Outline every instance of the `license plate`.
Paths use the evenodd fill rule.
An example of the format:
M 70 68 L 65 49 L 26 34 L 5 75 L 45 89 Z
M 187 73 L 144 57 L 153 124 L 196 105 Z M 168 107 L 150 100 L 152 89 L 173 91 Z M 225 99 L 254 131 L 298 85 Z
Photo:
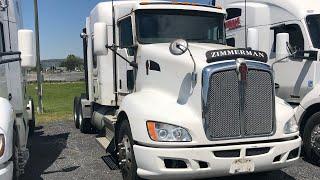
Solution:
M 239 159 L 241 160 L 237 160 L 232 163 L 230 168 L 230 172 L 231 174 L 244 173 L 253 172 L 254 170 L 254 164 L 251 160 L 245 159 Z

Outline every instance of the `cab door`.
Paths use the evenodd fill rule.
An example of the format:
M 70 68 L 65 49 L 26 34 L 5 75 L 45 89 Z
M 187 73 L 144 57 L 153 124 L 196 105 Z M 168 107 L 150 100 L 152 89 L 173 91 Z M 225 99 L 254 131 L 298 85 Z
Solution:
M 118 91 L 119 99 L 121 102 L 121 97 L 123 97 L 129 94 L 133 91 L 133 68 L 122 58 L 124 58 L 131 62 L 134 61 L 134 57 L 135 51 L 133 47 L 134 42 L 133 41 L 133 34 L 132 17 L 128 16 L 118 21 L 118 25 L 119 43 L 119 47 L 116 51 L 122 56 L 121 58 L 118 54 L 116 58 L 117 66 L 117 87 Z
M 315 67 L 315 61 L 305 60 L 302 59 L 298 60 L 294 60 L 289 58 L 278 63 L 274 64 L 273 69 L 274 67 L 275 75 L 276 91 L 278 96 L 284 99 L 288 102 L 298 104 L 306 94 L 312 90 L 314 84 L 313 79 Z M 273 42 L 274 41 L 270 58 L 275 58 L 269 62 L 272 63 L 275 61 L 276 39 L 276 35 L 279 33 L 289 33 L 290 39 L 290 44 L 294 50 L 303 50 L 308 48 L 306 37 L 307 37 L 303 27 L 301 23 L 298 20 L 297 22 L 293 22 L 276 26 L 271 28 L 274 32 Z

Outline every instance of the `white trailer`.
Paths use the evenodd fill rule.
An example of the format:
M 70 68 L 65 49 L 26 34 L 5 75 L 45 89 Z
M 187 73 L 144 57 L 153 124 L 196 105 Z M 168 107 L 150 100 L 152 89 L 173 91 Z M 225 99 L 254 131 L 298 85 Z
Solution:
M 0 125 L 0 180 L 18 179 L 20 175 L 24 173 L 24 168 L 27 162 L 29 156 L 29 152 L 27 147 L 28 135 L 33 133 L 35 124 L 33 100 L 26 95 L 26 81 L 25 77 L 26 69 L 30 67 L 35 67 L 35 63 L 33 43 L 33 32 L 29 30 L 22 30 L 22 23 L 21 4 L 20 0 L 1 0 L 0 3 L 0 118 L 1 116 Z
M 276 97 L 271 67 L 264 63 L 268 58 L 264 52 L 226 47 L 224 22 L 226 11 L 220 8 L 205 5 L 171 2 L 150 1 L 146 2 L 132 1 L 100 2 L 91 12 L 81 35 L 83 39 L 87 89 L 86 93 L 74 99 L 74 123 L 82 132 L 87 133 L 94 127 L 105 132 L 103 137 L 98 139 L 108 152 L 116 154 L 124 179 L 136 179 L 140 177 L 148 179 L 188 179 L 223 176 L 280 169 L 293 163 L 299 158 L 301 141 L 293 109 L 282 100 Z
M 278 0 L 248 0 L 245 7 L 245 0 L 222 0 L 219 2 L 227 10 L 228 14 L 226 25 L 228 27 L 227 38 L 228 44 L 237 47 L 245 47 L 245 11 L 247 11 L 247 37 L 248 47 L 258 50 L 265 51 L 270 57 L 268 64 L 273 64 L 273 68 L 275 72 L 276 94 L 295 107 L 295 114 L 300 126 L 300 133 L 303 139 L 303 146 L 307 157 L 311 160 L 319 162 L 320 158 L 320 99 L 319 95 L 320 87 L 320 69 L 319 56 L 320 42 L 319 38 L 320 30 L 320 2 L 316 0 L 307 0 L 303 1 L 289 0 L 284 1 Z

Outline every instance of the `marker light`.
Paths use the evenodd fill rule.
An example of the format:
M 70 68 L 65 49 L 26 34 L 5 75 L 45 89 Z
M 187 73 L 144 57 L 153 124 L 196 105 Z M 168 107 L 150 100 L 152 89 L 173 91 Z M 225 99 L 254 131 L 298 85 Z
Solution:
M 294 116 L 291 118 L 290 118 L 289 122 L 288 120 L 284 127 L 284 132 L 285 134 L 289 134 L 297 132 L 299 130 L 297 122 Z

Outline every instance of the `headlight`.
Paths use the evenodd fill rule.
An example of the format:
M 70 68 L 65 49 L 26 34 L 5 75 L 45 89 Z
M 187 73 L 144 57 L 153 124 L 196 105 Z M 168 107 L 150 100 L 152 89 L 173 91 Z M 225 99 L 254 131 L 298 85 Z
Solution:
M 284 132 L 285 134 L 289 134 L 297 132 L 299 130 L 297 122 L 294 116 L 291 118 L 290 118 L 289 122 L 288 120 L 284 127 Z
M 0 157 L 4 154 L 5 148 L 5 138 L 3 134 L 0 134 Z
M 162 142 L 190 142 L 193 140 L 187 130 L 181 127 L 173 125 L 163 123 L 148 121 L 147 124 L 147 129 L 150 137 L 153 141 Z

